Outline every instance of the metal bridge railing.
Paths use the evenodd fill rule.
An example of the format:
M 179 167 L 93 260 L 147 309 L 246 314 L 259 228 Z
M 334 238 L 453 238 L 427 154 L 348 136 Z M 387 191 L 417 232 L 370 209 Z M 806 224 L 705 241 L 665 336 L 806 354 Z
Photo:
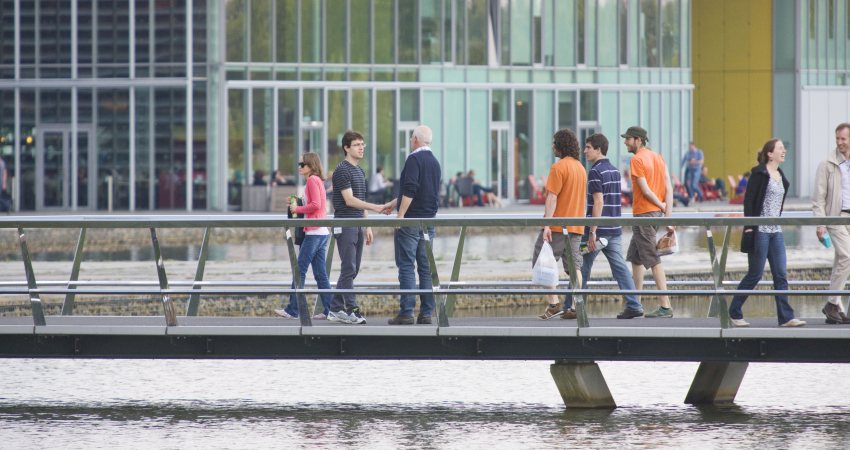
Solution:
M 848 295 L 848 290 L 803 289 L 783 290 L 736 290 L 727 288 L 738 283 L 724 279 L 732 226 L 775 224 L 789 226 L 850 225 L 849 217 L 801 217 L 757 218 L 753 217 L 581 218 L 484 217 L 416 219 L 373 218 L 369 219 L 296 219 L 267 215 L 203 215 L 183 216 L 122 215 L 118 216 L 52 216 L 29 217 L 19 216 L 0 218 L 0 228 L 17 228 L 26 281 L 0 283 L 0 295 L 29 295 L 34 325 L 47 326 L 40 295 L 65 295 L 61 314 L 72 315 L 76 295 L 151 295 L 160 297 L 166 326 L 179 326 L 172 295 L 189 296 L 186 316 L 197 315 L 201 296 L 231 296 L 296 294 L 300 311 L 310 311 L 305 297 L 309 294 L 361 294 L 392 295 L 433 293 L 437 300 L 438 327 L 449 327 L 457 295 L 558 295 L 573 294 L 579 327 L 590 327 L 584 296 L 592 294 L 613 295 L 633 294 L 640 295 L 711 296 L 708 317 L 717 317 L 721 328 L 731 328 L 726 298 L 733 295 L 783 295 L 803 296 Z M 711 281 L 669 281 L 668 285 L 676 288 L 666 290 L 648 289 L 633 291 L 596 287 L 611 286 L 613 282 L 590 282 L 587 290 L 564 283 L 557 289 L 544 289 L 525 282 L 489 282 L 459 281 L 464 243 L 469 227 L 526 227 L 535 234 L 542 225 L 613 225 L 625 226 L 644 225 L 700 227 L 705 229 L 710 260 Z M 397 283 L 358 283 L 358 289 L 338 289 L 322 290 L 302 285 L 291 230 L 295 226 L 356 226 L 391 227 L 416 226 L 460 227 L 458 245 L 449 278 L 443 281 L 437 272 L 431 241 L 425 241 L 432 272 L 433 290 L 400 290 Z M 204 281 L 204 275 L 211 233 L 214 228 L 284 228 L 295 289 L 290 288 L 292 281 Z M 82 281 L 78 280 L 87 230 L 104 228 L 148 228 L 150 233 L 158 279 L 150 281 Z M 70 228 L 79 230 L 69 281 L 37 281 L 33 269 L 25 230 L 33 228 Z M 204 228 L 194 280 L 169 282 L 157 234 L 159 228 Z M 719 252 L 712 231 L 716 227 L 723 228 L 724 236 Z M 813 281 L 790 281 L 789 286 L 821 286 L 829 283 Z M 310 314 L 300 314 L 300 326 L 312 326 Z M 569 278 L 574 280 L 578 269 L 568 257 Z M 334 244 L 332 235 L 327 262 L 330 269 Z

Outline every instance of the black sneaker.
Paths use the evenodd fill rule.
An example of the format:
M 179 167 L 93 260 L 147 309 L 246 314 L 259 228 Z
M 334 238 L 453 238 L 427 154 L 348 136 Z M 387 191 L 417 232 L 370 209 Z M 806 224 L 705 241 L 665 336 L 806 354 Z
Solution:
M 397 316 L 388 320 L 388 325 L 410 325 L 414 324 L 414 318 L 411 316 Z
M 624 311 L 617 315 L 617 319 L 630 319 L 644 316 L 644 312 L 628 308 L 627 307 Z
M 347 311 L 350 323 L 353 324 L 366 324 L 366 319 L 362 315 L 359 307 L 354 307 Z
M 424 316 L 420 315 L 417 319 L 417 324 L 432 324 L 432 316 L 428 315 L 429 316 Z

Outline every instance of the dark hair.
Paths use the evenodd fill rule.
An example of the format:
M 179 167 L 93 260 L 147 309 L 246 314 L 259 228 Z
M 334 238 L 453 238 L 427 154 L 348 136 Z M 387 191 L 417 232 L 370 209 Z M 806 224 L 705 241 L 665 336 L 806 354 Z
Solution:
M 576 135 L 569 128 L 562 128 L 553 135 L 553 147 L 554 145 L 556 155 L 560 158 L 567 157 L 579 158 L 579 144 Z
M 599 133 L 595 133 L 588 137 L 585 141 L 586 144 L 590 144 L 594 149 L 599 149 L 603 155 L 607 155 L 609 141 L 607 139 L 603 134 Z
M 323 167 L 319 155 L 315 153 L 311 152 L 307 152 L 302 155 L 302 161 L 306 166 L 310 168 L 312 175 L 317 175 L 320 179 L 324 180 L 323 171 Z
M 844 123 L 840 123 L 836 128 L 835 132 L 838 133 L 841 129 L 845 129 L 845 128 L 850 130 L 850 123 L 846 122 L 842 122 Z
M 760 164 L 766 164 L 769 159 L 768 155 L 773 152 L 777 142 L 780 142 L 780 139 L 774 138 L 766 142 L 761 150 L 757 156 L 757 162 Z
M 364 140 L 363 136 L 359 133 L 355 131 L 351 130 L 347 130 L 344 134 L 342 138 L 342 149 L 345 155 L 347 153 L 345 149 L 347 147 L 351 147 L 352 142 L 356 140 Z

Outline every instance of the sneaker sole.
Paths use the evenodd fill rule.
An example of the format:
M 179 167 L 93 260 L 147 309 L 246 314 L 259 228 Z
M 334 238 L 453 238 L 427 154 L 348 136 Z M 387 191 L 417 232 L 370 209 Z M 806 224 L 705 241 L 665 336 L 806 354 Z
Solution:
M 541 320 L 548 320 L 560 317 L 563 315 L 563 311 L 561 311 L 548 317 L 543 316 L 539 316 L 537 317 Z

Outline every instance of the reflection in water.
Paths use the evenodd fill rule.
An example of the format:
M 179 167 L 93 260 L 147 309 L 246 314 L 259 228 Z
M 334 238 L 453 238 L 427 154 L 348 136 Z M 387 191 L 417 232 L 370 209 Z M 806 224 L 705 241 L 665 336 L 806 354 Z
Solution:
M 847 365 L 751 364 L 734 406 L 693 407 L 682 403 L 697 365 L 693 363 L 661 363 L 601 362 L 601 368 L 619 408 L 615 410 L 565 410 L 548 372 L 549 362 L 489 361 L 139 361 L 12 360 L 0 367 L 0 375 L 13 389 L 0 398 L 0 434 L 8 448 L 97 447 L 138 447 L 141 442 L 154 447 L 279 447 L 418 448 L 660 448 L 807 448 L 842 447 L 850 420 L 850 407 L 831 394 L 830 383 L 811 383 L 815 379 L 844 380 L 850 373 Z

